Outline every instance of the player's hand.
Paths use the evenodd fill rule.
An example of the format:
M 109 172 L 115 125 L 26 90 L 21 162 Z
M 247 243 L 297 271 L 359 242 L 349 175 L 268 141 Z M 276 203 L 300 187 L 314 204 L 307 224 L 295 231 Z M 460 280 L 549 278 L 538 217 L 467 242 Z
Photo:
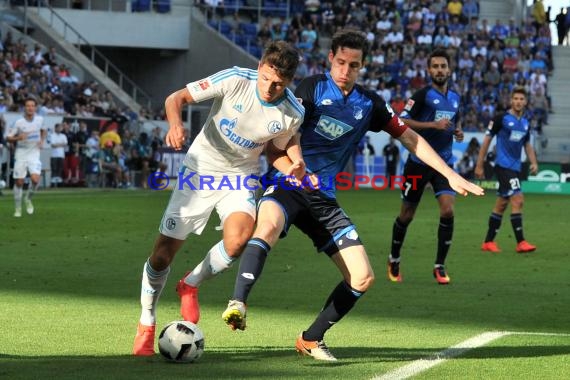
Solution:
M 16 136 L 18 137 L 18 141 L 22 141 L 27 139 L 28 135 L 28 134 L 29 133 L 21 132 Z
M 297 160 L 292 163 L 287 170 L 285 174 L 288 176 L 292 176 L 296 182 L 298 182 L 302 181 L 306 174 L 306 166 L 304 160 Z
M 450 185 L 457 193 L 461 195 L 466 196 L 470 193 L 476 195 L 484 195 L 484 189 L 477 185 L 468 181 L 456 173 L 454 172 L 448 180 Z
M 434 122 L 434 128 L 438 130 L 446 130 L 451 124 L 451 120 L 444 118 Z
M 476 165 L 474 172 L 475 178 L 480 179 L 484 179 L 484 170 L 482 166 Z
M 304 182 L 303 180 L 304 185 L 304 189 L 308 191 L 314 191 L 319 189 L 320 188 L 319 177 L 314 173 L 308 173 L 306 176 Z
M 455 141 L 458 142 L 462 142 L 464 139 L 464 134 L 462 130 L 463 129 L 457 128 L 454 131 Z
M 531 163 L 529 168 L 532 175 L 536 175 L 538 172 L 538 164 L 536 163 L 533 164 Z
M 167 146 L 169 146 L 176 150 L 181 150 L 185 139 L 183 126 L 179 125 L 171 125 L 169 129 L 165 139 Z

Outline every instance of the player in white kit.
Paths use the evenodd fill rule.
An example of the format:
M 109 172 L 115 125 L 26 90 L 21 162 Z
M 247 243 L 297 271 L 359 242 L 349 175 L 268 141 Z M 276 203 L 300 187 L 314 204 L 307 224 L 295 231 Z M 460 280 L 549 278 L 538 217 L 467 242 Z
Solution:
M 40 151 L 47 135 L 46 130 L 43 124 L 43 117 L 36 115 L 37 101 L 33 98 L 27 98 L 24 103 L 24 117 L 16 120 L 8 130 L 6 138 L 7 141 L 16 144 L 13 175 L 14 181 L 14 194 L 15 208 L 14 217 L 22 217 L 21 206 L 23 194 L 23 186 L 27 173 L 29 173 L 31 182 L 29 186 L 24 201 L 26 206 L 26 210 L 29 215 L 34 214 L 34 207 L 31 200 L 39 185 L 41 170 Z
M 305 165 L 300 151 L 298 129 L 303 120 L 304 109 L 287 86 L 291 83 L 299 61 L 299 53 L 284 41 L 275 41 L 267 47 L 256 70 L 236 67 L 221 71 L 201 80 L 190 83 L 184 88 L 171 94 L 166 100 L 165 105 L 169 126 L 166 142 L 175 149 L 181 149 L 184 138 L 184 127 L 180 116 L 183 105 L 213 99 L 213 104 L 202 130 L 189 148 L 179 173 L 178 181 L 159 226 L 159 234 L 152 252 L 143 269 L 141 296 L 142 310 L 133 349 L 134 356 L 153 356 L 156 319 L 156 305 L 166 282 L 172 260 L 190 233 L 201 234 L 214 208 L 219 215 L 223 228 L 223 239 L 212 247 L 201 262 L 178 282 L 177 291 L 181 299 L 181 313 L 184 319 L 197 324 L 199 318 L 198 289 L 200 283 L 227 269 L 239 256 L 252 234 L 256 215 L 254 191 L 256 183 L 248 178 L 259 175 L 259 157 L 263 150 L 285 151 L 294 165 L 280 169 L 301 179 L 305 174 Z

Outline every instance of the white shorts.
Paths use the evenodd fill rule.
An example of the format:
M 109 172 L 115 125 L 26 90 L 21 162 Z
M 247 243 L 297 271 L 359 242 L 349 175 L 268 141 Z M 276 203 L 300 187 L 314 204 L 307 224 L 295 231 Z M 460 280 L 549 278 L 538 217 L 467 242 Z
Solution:
M 42 166 L 41 162 L 39 158 L 27 158 L 22 159 L 16 159 L 14 164 L 13 175 L 13 179 L 21 179 L 25 178 L 28 172 L 32 175 L 33 174 L 40 175 Z
M 255 191 L 244 189 L 200 190 L 196 190 L 184 185 L 181 189 L 175 186 L 159 227 L 159 232 L 166 236 L 180 240 L 185 240 L 190 233 L 200 235 L 204 229 L 214 208 L 215 208 L 220 218 L 222 226 L 227 217 L 231 214 L 237 212 L 243 212 L 249 214 L 255 221 L 256 215 L 256 208 Z

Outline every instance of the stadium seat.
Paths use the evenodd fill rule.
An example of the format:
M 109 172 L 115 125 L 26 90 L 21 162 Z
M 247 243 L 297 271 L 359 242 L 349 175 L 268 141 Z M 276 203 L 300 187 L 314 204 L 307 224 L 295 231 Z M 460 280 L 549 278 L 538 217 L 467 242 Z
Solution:
M 158 13 L 169 13 L 171 10 L 171 0 L 157 0 L 156 5 L 156 9 Z

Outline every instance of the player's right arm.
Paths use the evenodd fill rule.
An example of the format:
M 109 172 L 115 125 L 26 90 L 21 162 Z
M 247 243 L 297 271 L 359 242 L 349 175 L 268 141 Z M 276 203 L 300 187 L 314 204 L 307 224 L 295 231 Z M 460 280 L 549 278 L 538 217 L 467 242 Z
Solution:
M 6 136 L 6 141 L 10 143 L 16 143 L 17 141 L 21 141 L 26 139 L 28 134 L 23 132 L 20 132 L 18 127 L 14 125 L 8 129 Z
M 169 129 L 165 139 L 168 146 L 172 147 L 176 150 L 180 150 L 182 148 L 184 141 L 184 128 L 181 116 L 182 109 L 186 104 L 190 104 L 194 102 L 194 100 L 188 89 L 186 87 L 169 95 L 165 101 L 165 109 L 167 118 L 169 125 Z
M 502 121 L 503 115 L 497 115 L 494 120 L 490 121 L 482 144 L 480 148 L 478 157 L 474 172 L 475 177 L 480 179 L 484 178 L 484 161 L 488 151 L 491 142 L 493 138 L 498 132 L 502 127 Z
M 478 157 L 474 172 L 475 176 L 475 177 L 480 179 L 484 178 L 484 169 L 483 164 L 491 142 L 492 140 L 492 136 L 486 135 L 485 136 L 483 142 L 480 148 Z

